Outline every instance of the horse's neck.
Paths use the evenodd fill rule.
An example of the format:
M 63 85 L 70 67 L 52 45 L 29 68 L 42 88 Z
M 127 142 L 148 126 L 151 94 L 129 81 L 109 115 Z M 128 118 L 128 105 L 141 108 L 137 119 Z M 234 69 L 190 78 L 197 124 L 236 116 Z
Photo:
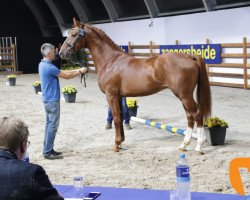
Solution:
M 114 46 L 107 41 L 106 40 L 105 36 L 101 35 L 97 35 L 97 34 L 98 33 L 94 32 L 88 35 L 88 42 L 87 46 L 91 53 L 92 58 L 94 63 L 97 68 L 98 71 L 102 69 L 111 58 L 114 55 L 118 52 L 120 51 L 118 50 L 116 50 Z

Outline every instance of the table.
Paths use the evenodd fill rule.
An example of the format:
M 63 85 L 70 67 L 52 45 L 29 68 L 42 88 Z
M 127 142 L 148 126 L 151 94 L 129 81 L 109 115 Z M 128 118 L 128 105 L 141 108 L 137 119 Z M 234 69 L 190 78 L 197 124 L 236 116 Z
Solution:
M 101 192 L 101 195 L 96 199 L 99 200 L 169 200 L 169 191 L 167 190 L 157 190 L 141 189 L 119 188 L 103 187 L 99 187 L 85 186 L 83 190 L 84 197 L 87 193 L 92 192 Z M 191 196 L 192 200 L 243 200 L 247 199 L 244 196 L 227 194 L 210 193 L 196 192 L 191 192 Z M 73 186 L 65 185 L 54 185 L 55 189 L 56 188 L 62 197 L 67 198 L 80 198 L 76 196 L 75 197 Z

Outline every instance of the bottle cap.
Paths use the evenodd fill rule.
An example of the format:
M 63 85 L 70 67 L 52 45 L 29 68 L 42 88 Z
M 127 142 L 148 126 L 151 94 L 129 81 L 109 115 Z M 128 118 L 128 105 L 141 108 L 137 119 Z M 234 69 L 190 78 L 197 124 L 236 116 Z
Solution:
M 83 177 L 79 176 L 80 177 L 74 177 L 74 181 L 83 181 Z
M 185 158 L 187 156 L 183 153 L 181 153 L 180 155 L 179 153 L 179 158 Z

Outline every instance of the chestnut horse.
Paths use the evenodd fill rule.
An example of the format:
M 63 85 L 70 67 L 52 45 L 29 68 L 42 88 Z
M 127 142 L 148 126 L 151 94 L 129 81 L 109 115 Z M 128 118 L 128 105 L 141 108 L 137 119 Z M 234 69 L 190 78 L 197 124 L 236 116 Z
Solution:
M 197 124 L 197 144 L 195 151 L 202 155 L 201 147 L 204 142 L 203 122 L 211 113 L 211 96 L 209 83 L 204 61 L 200 56 L 177 53 L 168 53 L 148 58 L 137 58 L 129 55 L 121 50 L 102 30 L 87 24 L 82 24 L 78 21 L 74 19 L 74 24 L 72 29 L 60 50 L 60 54 L 62 58 L 68 58 L 73 51 L 83 48 L 89 49 L 98 74 L 98 81 L 101 91 L 105 93 L 108 103 L 112 110 L 115 128 L 115 144 L 112 151 L 119 152 L 119 146 L 125 139 L 123 125 L 122 107 L 121 100 L 123 96 L 144 96 L 153 94 L 162 90 L 168 87 L 173 93 L 182 103 L 185 110 L 188 123 L 188 127 L 183 141 L 179 149 L 185 151 L 187 146 L 191 140 L 192 132 L 195 121 Z M 193 93 L 197 84 L 197 104 L 194 100 Z

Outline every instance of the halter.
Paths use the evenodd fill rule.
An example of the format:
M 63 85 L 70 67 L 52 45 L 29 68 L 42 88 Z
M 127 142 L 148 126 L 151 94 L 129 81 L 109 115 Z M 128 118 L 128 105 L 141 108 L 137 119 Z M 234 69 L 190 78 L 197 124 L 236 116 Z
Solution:
M 78 34 L 74 39 L 70 45 L 67 41 L 66 39 L 65 43 L 67 46 L 68 47 L 69 47 L 68 51 L 70 52 L 69 57 L 69 59 L 72 59 L 71 61 L 72 63 L 80 65 L 81 67 L 85 67 L 83 63 L 79 62 L 78 60 L 74 60 L 72 58 L 72 54 L 74 51 L 74 47 L 77 42 L 80 38 L 84 37 L 86 33 L 84 30 L 85 29 L 79 28 L 79 30 Z M 84 79 L 84 85 L 86 88 L 86 76 L 85 74 L 81 74 L 80 78 L 81 80 L 80 82 L 82 83 L 82 79 Z
M 84 29 L 80 28 L 78 34 L 74 39 L 71 44 L 67 42 L 67 41 L 66 39 L 65 43 L 67 46 L 68 48 L 69 46 L 69 52 L 71 50 L 75 50 L 73 49 L 75 45 L 80 38 L 85 36 L 85 32 Z

